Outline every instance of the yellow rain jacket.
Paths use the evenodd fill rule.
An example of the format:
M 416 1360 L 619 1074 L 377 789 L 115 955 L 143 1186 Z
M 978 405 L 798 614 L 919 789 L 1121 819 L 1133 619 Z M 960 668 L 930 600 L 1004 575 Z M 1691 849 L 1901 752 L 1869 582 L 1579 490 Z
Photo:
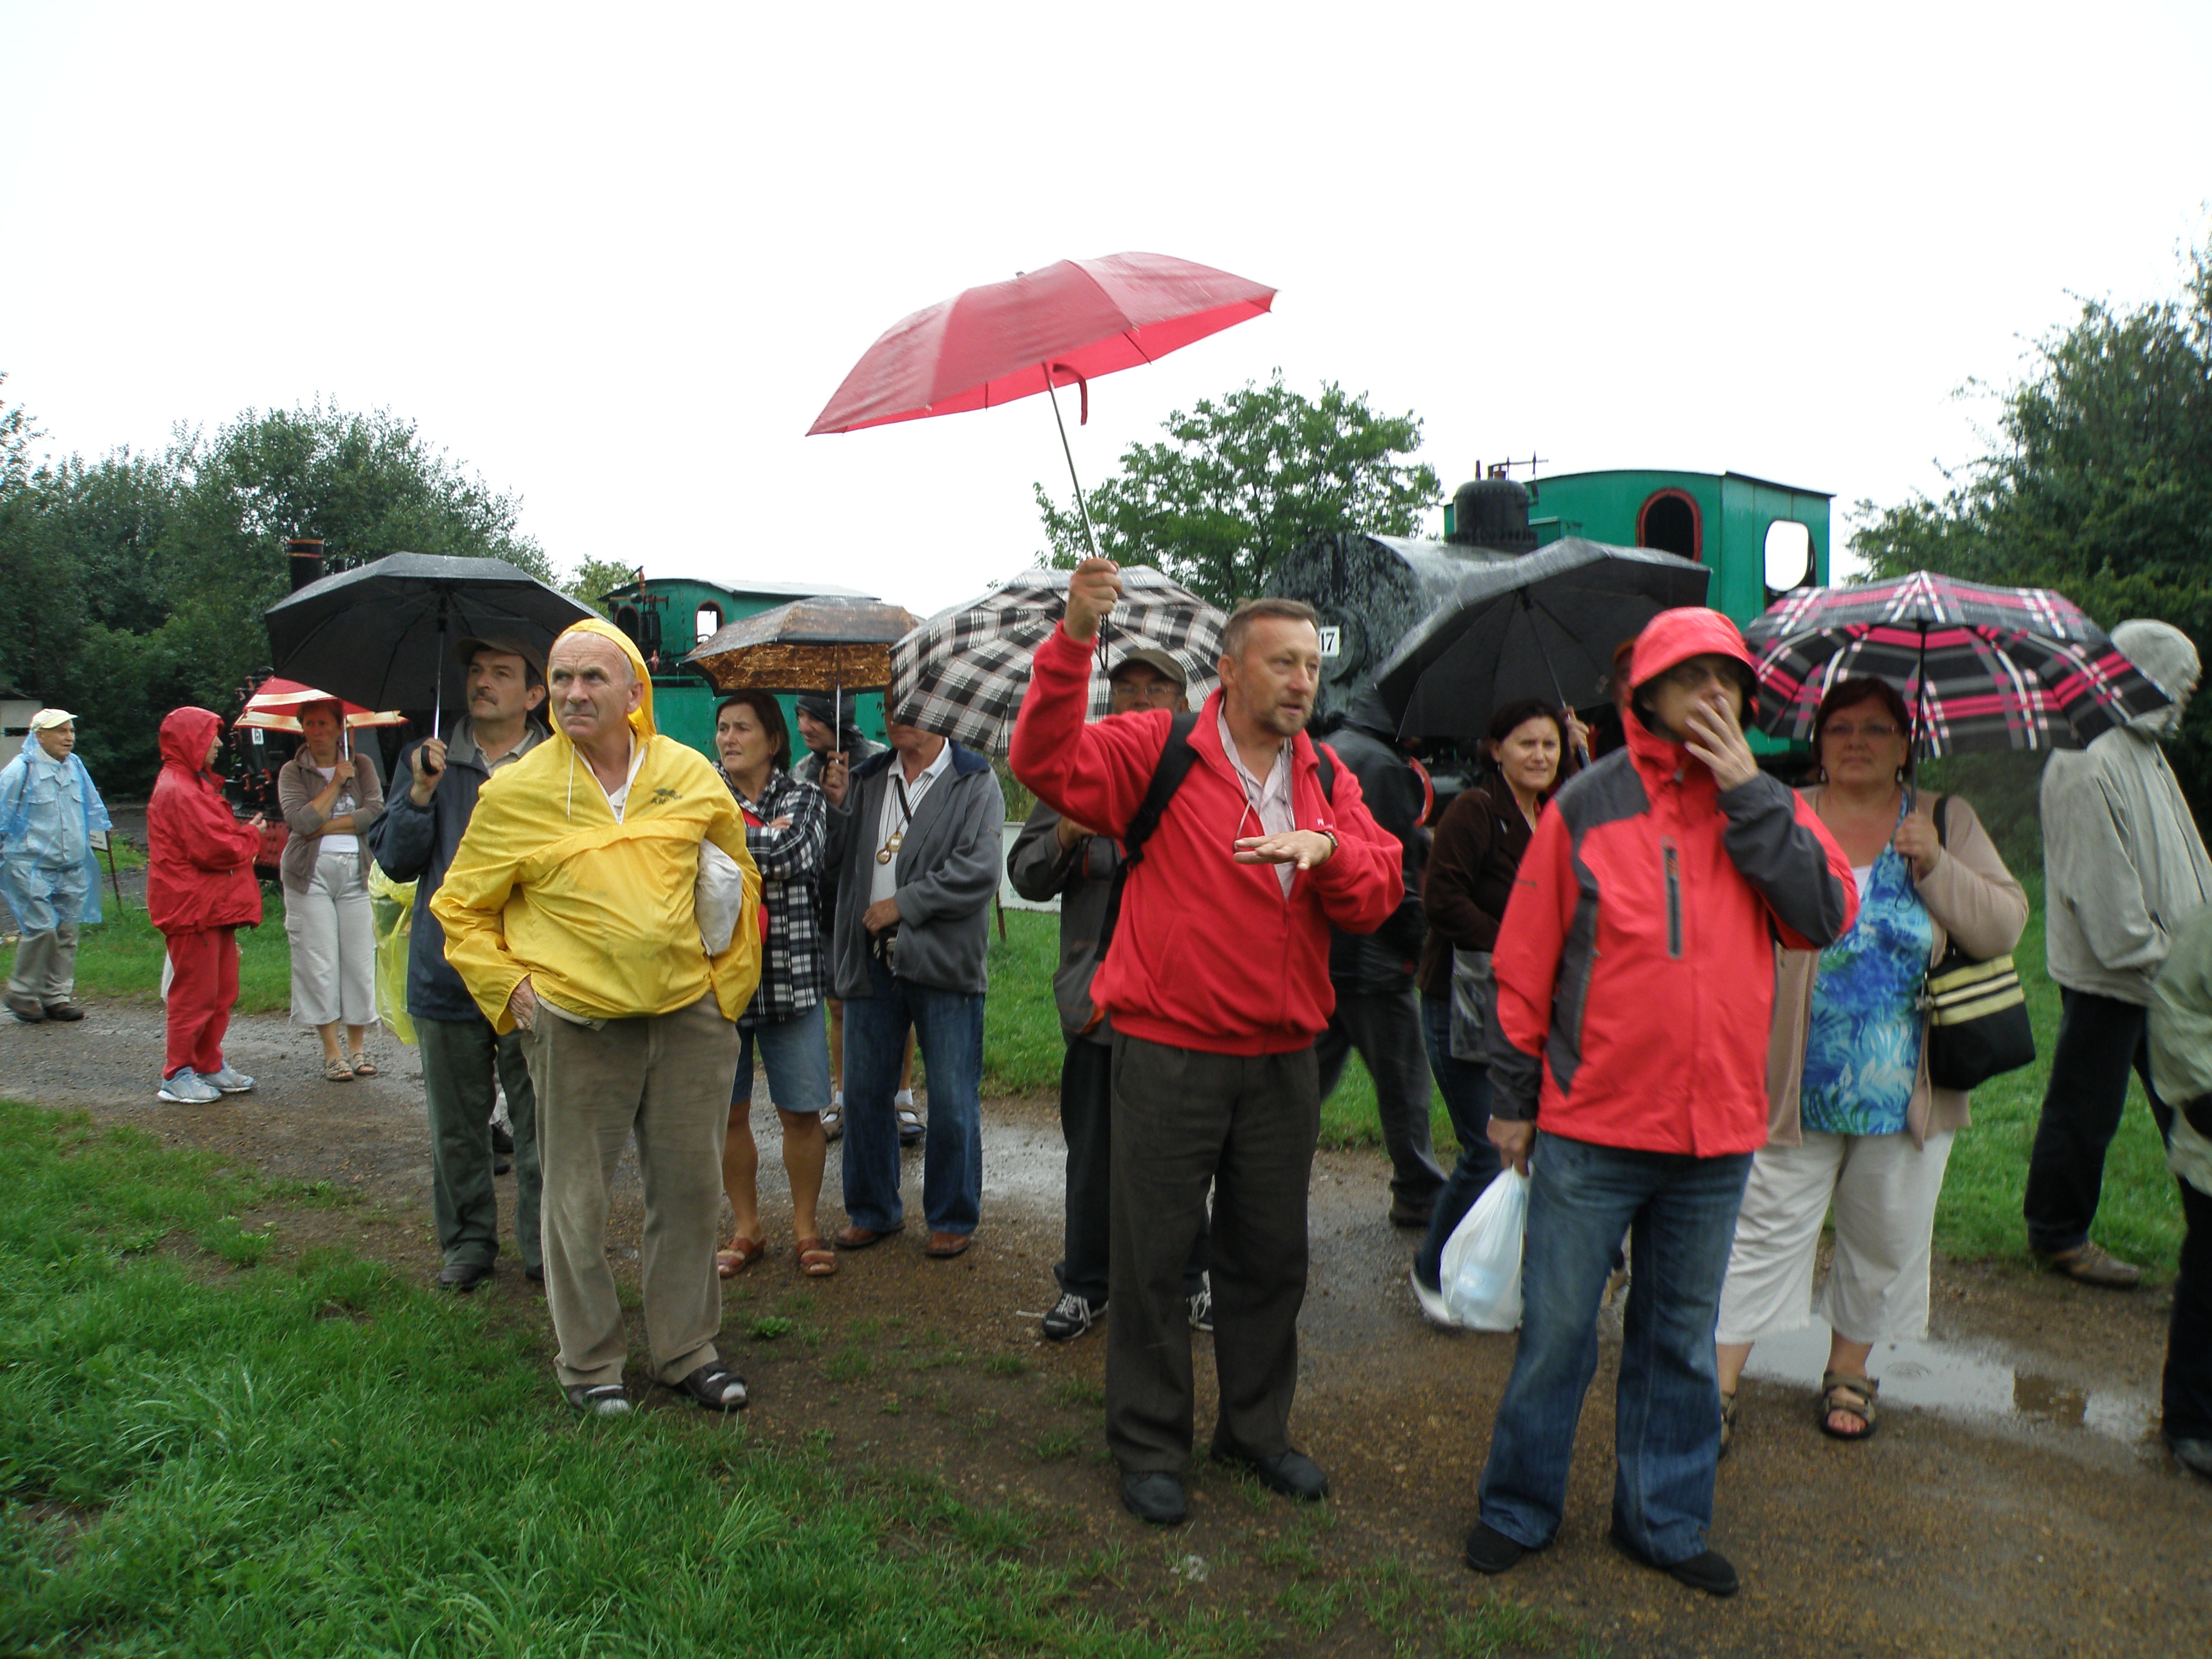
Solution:
M 711 989 L 725 1018 L 735 1021 L 750 999 L 761 975 L 760 877 L 746 847 L 746 826 L 722 777 L 699 753 L 654 732 L 650 676 L 635 647 L 616 629 L 594 617 L 571 627 L 617 642 L 646 689 L 629 722 L 643 752 L 618 823 L 602 787 L 556 723 L 553 738 L 488 779 L 431 909 L 445 932 L 447 957 L 483 1014 L 501 1034 L 514 1027 L 507 1002 L 523 977 L 560 1009 L 592 1019 L 663 1015 L 690 1006 Z M 695 891 L 702 838 L 726 853 L 743 872 L 743 908 L 727 949 L 709 958 L 695 916 Z

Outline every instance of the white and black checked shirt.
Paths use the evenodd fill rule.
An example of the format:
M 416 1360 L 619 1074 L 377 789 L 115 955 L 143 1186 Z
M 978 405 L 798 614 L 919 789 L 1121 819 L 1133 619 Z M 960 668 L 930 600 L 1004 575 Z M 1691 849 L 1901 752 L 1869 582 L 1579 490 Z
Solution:
M 731 788 L 740 806 L 764 825 L 787 815 L 791 826 L 780 831 L 748 824 L 747 846 L 760 872 L 768 926 L 759 988 L 738 1024 L 742 1030 L 787 1019 L 816 1005 L 827 991 L 827 973 L 816 894 L 826 848 L 826 799 L 817 787 L 774 771 L 758 801 L 749 800 Z

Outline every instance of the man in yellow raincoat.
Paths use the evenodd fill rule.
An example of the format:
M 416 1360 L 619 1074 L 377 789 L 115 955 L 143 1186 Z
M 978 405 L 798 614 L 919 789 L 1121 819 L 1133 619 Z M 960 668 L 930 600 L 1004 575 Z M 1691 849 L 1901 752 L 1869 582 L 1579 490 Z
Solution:
M 496 1031 L 520 1030 L 535 1092 L 543 1174 L 542 1230 L 548 1297 L 559 1346 L 556 1371 L 572 1406 L 607 1416 L 629 1409 L 621 1380 L 626 1346 L 621 1308 L 604 1249 L 610 1178 L 634 1131 L 643 1188 L 642 1287 L 649 1349 L 657 1379 L 713 1410 L 737 1410 L 746 1402 L 745 1383 L 716 1356 L 721 1298 L 714 1264 L 726 1106 L 739 1049 L 735 1022 L 758 984 L 760 878 L 746 849 L 744 823 L 726 787 L 702 755 L 654 732 L 650 679 L 636 647 L 610 624 L 591 618 L 562 633 L 546 659 L 555 736 L 484 782 L 472 817 L 430 909 L 445 932 L 447 959 Z

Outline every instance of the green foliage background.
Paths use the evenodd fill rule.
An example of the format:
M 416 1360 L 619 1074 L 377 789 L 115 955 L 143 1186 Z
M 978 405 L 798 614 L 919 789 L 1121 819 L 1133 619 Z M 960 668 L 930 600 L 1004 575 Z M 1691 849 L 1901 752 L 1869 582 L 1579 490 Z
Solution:
M 520 501 L 491 487 L 388 410 L 356 414 L 320 402 L 292 410 L 246 411 L 210 434 L 180 428 L 158 455 L 121 449 L 95 459 L 33 460 L 39 430 L 21 406 L 0 404 L 0 681 L 80 715 L 80 753 L 108 793 L 143 793 L 158 769 L 155 737 L 161 714 L 187 702 L 232 713 L 240 680 L 268 659 L 258 613 L 288 591 L 287 538 L 320 538 L 331 571 L 400 551 L 501 557 L 551 583 L 558 578 L 543 550 L 518 527 Z

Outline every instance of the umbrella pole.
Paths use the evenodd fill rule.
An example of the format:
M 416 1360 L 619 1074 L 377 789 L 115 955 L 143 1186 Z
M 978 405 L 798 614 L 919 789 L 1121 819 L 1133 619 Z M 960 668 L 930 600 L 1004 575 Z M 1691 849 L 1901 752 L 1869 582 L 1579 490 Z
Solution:
M 1095 558 L 1101 556 L 1073 459 L 1062 416 L 1059 409 L 1050 368 L 1044 366 L 1045 387 L 1051 403 L 1074 489 L 1075 498 L 1091 556 Z M 1106 656 L 1106 625 L 1102 618 L 1097 635 L 1097 653 L 1103 667 Z
M 1529 627 L 1530 638 L 1535 645 L 1553 687 L 1558 705 L 1564 713 L 1573 713 L 1565 699 L 1559 678 L 1545 647 L 1533 617 L 1534 607 L 1526 587 L 1519 589 L 1521 609 L 1532 614 Z M 1578 741 L 1574 746 L 1577 757 L 1587 764 L 1589 758 L 1586 748 Z
M 445 657 L 447 611 L 447 599 L 441 592 L 438 614 L 436 656 L 434 666 L 434 714 L 433 740 L 441 737 L 442 667 Z

